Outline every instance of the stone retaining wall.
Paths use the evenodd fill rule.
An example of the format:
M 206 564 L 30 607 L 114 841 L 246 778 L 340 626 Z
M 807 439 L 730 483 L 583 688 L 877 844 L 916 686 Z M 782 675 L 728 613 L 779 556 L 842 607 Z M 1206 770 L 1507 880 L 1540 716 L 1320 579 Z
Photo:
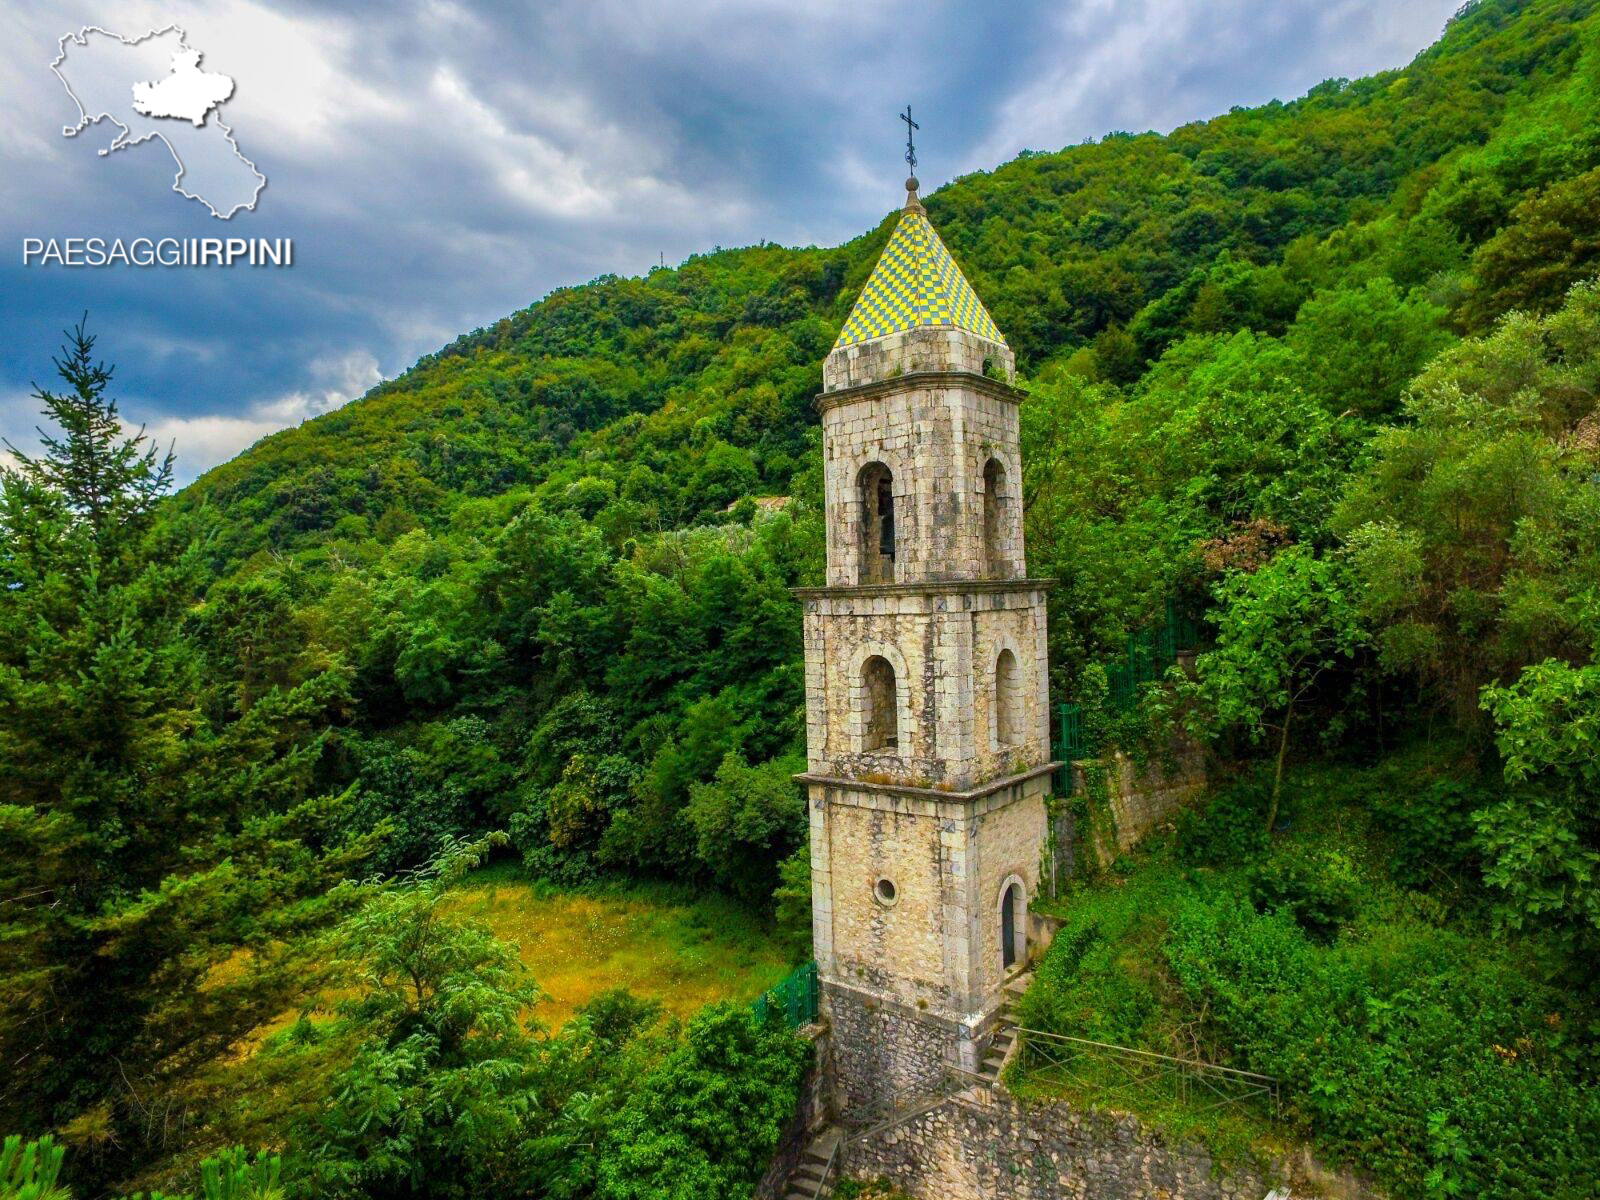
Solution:
M 1143 1126 L 1134 1116 L 1086 1113 L 1059 1101 L 1022 1105 L 1003 1090 L 976 1087 L 902 1124 L 888 1127 L 846 1146 L 842 1163 L 846 1175 L 861 1179 L 887 1179 L 913 1196 L 931 1200 L 1260 1200 L 1269 1192 L 1270 1182 L 1252 1169 L 1221 1171 L 1209 1153 L 1198 1144 L 1179 1143 Z
M 1075 795 L 1094 797 L 1099 786 L 1091 786 L 1090 773 L 1105 772 L 1104 809 L 1090 811 L 1089 830 L 1064 811 L 1056 826 L 1058 868 L 1070 875 L 1073 865 L 1086 860 L 1103 868 L 1138 844 L 1148 833 L 1202 793 L 1206 784 L 1203 754 L 1196 746 L 1181 746 L 1170 763 L 1151 762 L 1141 767 L 1120 751 L 1105 759 L 1078 761 L 1071 764 Z M 1087 857 L 1081 859 L 1069 842 L 1087 837 Z
M 942 1020 L 930 1014 L 914 1013 L 901 1005 L 824 982 L 824 1001 L 831 1026 L 837 1109 L 842 1113 L 891 1101 L 895 1095 L 936 1087 L 951 1066 L 974 1067 L 957 1059 L 964 1032 L 958 1023 Z

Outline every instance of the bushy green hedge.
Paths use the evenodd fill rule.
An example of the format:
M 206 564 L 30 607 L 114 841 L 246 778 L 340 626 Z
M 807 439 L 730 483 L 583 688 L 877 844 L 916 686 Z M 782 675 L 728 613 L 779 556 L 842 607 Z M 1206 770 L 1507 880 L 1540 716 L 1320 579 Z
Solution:
M 1163 955 L 1191 1003 L 1208 1011 L 1208 1019 L 1250 1068 L 1277 1076 L 1285 1084 L 1290 1120 L 1333 1158 L 1372 1171 L 1400 1195 L 1588 1197 L 1600 1175 L 1600 1094 L 1571 1077 L 1562 1000 L 1502 960 L 1484 956 L 1480 941 L 1450 932 L 1418 926 L 1391 928 L 1386 937 L 1325 950 L 1310 940 L 1288 912 L 1261 913 L 1232 899 L 1194 896 L 1175 911 Z
M 1223 790 L 1206 809 L 1185 818 L 1174 841 L 1139 856 L 1132 874 L 1080 892 L 1061 905 L 1065 921 L 1021 1005 L 1023 1025 L 1211 1061 L 1272 1075 L 1282 1082 L 1284 1131 L 1310 1141 L 1324 1160 L 1370 1173 L 1397 1198 L 1459 1196 L 1572 1200 L 1593 1196 L 1600 1176 L 1600 1089 L 1596 1089 L 1595 1006 L 1555 938 L 1510 941 L 1493 930 L 1461 881 L 1444 877 L 1451 855 L 1428 853 L 1438 872 L 1418 871 L 1419 849 L 1459 821 L 1454 810 L 1481 785 L 1445 776 L 1427 784 L 1430 768 L 1411 754 L 1366 771 L 1319 769 L 1291 775 L 1295 830 L 1252 852 L 1252 837 L 1231 836 L 1259 812 L 1259 789 L 1248 783 Z M 1394 795 L 1394 778 L 1422 781 L 1408 797 Z M 1396 882 L 1430 884 L 1429 892 L 1409 890 Z

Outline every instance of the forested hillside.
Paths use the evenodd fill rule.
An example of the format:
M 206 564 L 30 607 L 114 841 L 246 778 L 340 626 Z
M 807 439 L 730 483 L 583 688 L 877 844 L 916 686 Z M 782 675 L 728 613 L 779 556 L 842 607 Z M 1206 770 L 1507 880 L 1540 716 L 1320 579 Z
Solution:
M 266 439 L 167 500 L 159 466 L 89 414 L 105 391 L 91 346 L 68 346 L 60 447 L 5 477 L 0 519 L 0 832 L 17 851 L 0 868 L 0 1056 L 21 1065 L 0 1082 L 0 1127 L 67 1138 L 86 1188 L 182 1183 L 200 1155 L 239 1140 L 283 1151 L 294 1195 L 740 1196 L 783 1124 L 801 1062 L 791 1042 L 723 1009 L 680 1031 L 629 997 L 609 996 L 557 1036 L 526 1025 L 538 991 L 482 930 L 434 920 L 446 883 L 491 852 L 558 887 L 645 876 L 722 890 L 790 931 L 799 960 L 809 940 L 802 763 L 800 612 L 788 589 L 821 580 L 820 366 L 893 223 L 837 248 L 720 250 L 647 275 L 565 289 L 451 344 L 344 409 Z M 1373 1168 L 1396 1195 L 1584 1196 L 1600 1137 L 1600 997 L 1585 965 L 1600 948 L 1600 295 L 1600 22 L 1594 0 L 1479 0 L 1408 67 L 1158 134 L 1117 134 L 957 180 L 925 199 L 930 217 L 1019 355 L 1029 573 L 1051 577 L 1052 698 L 1082 700 L 1098 743 L 1146 752 L 1180 723 L 1207 744 L 1227 788 L 1190 867 L 1231 866 L 1150 970 L 1190 997 L 1206 1051 L 1290 1077 L 1311 1041 L 1248 1014 L 1278 984 L 1251 950 L 1257 912 L 1290 971 L 1357 919 L 1289 920 L 1345 887 L 1324 859 L 1259 880 L 1240 863 L 1273 855 L 1283 778 L 1327 758 L 1373 770 L 1408 801 L 1404 823 L 1373 815 L 1412 858 L 1380 878 L 1453 940 L 1449 968 L 1465 973 L 1482 945 L 1523 990 L 1469 1030 L 1437 1103 L 1520 1071 L 1497 1095 L 1543 1105 L 1537 1167 L 1513 1176 L 1483 1166 L 1515 1132 L 1483 1109 L 1341 1109 L 1310 1073 L 1293 1119 L 1337 1161 Z M 1170 601 L 1202 621 L 1210 647 L 1193 682 L 1113 712 L 1101 663 Z M 356 998 L 248 1055 L 252 1032 L 326 983 Z M 1372 1012 L 1352 981 L 1408 968 L 1397 952 L 1327 976 L 1324 1013 Z M 713 1095 L 706 1127 L 653 1134 L 651 1099 Z M 1106 1020 L 1107 1037 L 1160 1039 L 1181 1021 Z M 1289 786 L 1281 811 L 1316 827 L 1316 790 Z M 1431 1040 L 1380 1042 L 1388 1054 L 1430 1054 Z M 1416 1019 L 1458 1024 L 1443 1002 Z M 380 882 L 432 862 L 418 883 Z

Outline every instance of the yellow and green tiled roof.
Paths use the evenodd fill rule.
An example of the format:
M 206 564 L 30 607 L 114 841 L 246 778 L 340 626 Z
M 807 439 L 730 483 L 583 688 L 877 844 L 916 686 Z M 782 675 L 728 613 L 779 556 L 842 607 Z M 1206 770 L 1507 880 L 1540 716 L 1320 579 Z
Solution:
M 953 326 L 1004 345 L 1004 339 L 991 317 L 924 214 L 909 208 L 902 216 L 835 343 L 835 349 L 923 326 Z

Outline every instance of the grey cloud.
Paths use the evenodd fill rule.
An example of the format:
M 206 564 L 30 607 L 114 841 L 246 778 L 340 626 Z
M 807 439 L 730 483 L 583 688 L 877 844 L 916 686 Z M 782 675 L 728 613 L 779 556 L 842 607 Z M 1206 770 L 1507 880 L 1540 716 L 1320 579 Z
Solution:
M 256 208 L 222 228 L 232 236 L 293 237 L 297 264 L 291 271 L 45 271 L 17 266 L 21 237 L 75 234 L 217 236 L 219 223 L 171 193 L 165 155 L 120 151 L 117 165 L 58 133 L 71 107 L 47 67 L 68 24 L 52 4 L 24 5 L 10 46 L 0 47 L 1 93 L 16 131 L 0 135 L 0 236 L 11 248 L 0 272 L 0 404 L 8 407 L 47 366 L 59 329 L 86 307 L 120 368 L 128 415 L 177 435 L 182 468 L 190 476 L 261 430 L 346 398 L 370 368 L 331 382 L 329 364 L 357 362 L 390 377 L 458 332 L 494 320 L 550 290 L 606 272 L 635 273 L 716 244 L 838 242 L 874 224 L 897 201 L 903 133 L 893 114 L 909 100 L 918 111 L 924 185 L 996 163 L 1024 147 L 1051 148 L 1116 128 L 1165 127 L 1303 88 L 1323 77 L 1398 65 L 1435 36 L 1453 4 L 1231 0 L 1219 5 L 1072 0 L 1068 3 L 777 3 L 755 0 L 643 5 L 613 0 L 482 7 L 428 0 L 378 6 L 260 0 L 151 0 L 105 12 L 102 24 L 178 21 L 210 70 L 234 76 L 238 87 L 221 112 L 269 182 Z M 7 410 L 0 426 L 26 424 Z

